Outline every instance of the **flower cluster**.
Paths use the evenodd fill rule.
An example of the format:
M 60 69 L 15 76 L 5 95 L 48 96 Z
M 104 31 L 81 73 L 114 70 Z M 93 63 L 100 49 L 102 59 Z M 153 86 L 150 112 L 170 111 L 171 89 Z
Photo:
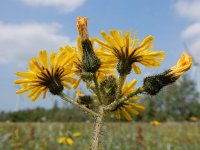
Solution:
M 77 39 L 77 46 L 72 46 L 68 45 L 60 47 L 58 52 L 52 52 L 49 57 L 46 50 L 41 51 L 38 58 L 33 57 L 30 61 L 27 72 L 18 72 L 15 74 L 21 78 L 15 80 L 15 84 L 19 84 L 23 87 L 15 93 L 20 94 L 28 91 L 28 97 L 35 101 L 43 92 L 43 98 L 45 98 L 47 90 L 54 95 L 59 95 L 65 100 L 75 105 L 93 115 L 98 116 L 97 112 L 102 106 L 104 111 L 111 113 L 115 113 L 118 120 L 123 115 L 128 120 L 132 120 L 131 114 L 137 115 L 139 110 L 144 110 L 144 106 L 142 106 L 135 102 L 141 98 L 137 95 L 143 92 L 152 95 L 156 94 L 165 86 L 175 81 L 186 71 L 192 66 L 192 58 L 187 54 L 185 52 L 178 62 L 177 65 L 166 71 L 158 75 L 148 77 L 144 79 L 143 87 L 138 88 L 134 88 L 137 82 L 134 78 L 129 84 L 126 79 L 133 69 L 136 74 L 141 74 L 140 64 L 146 67 L 159 67 L 161 62 L 164 60 L 165 53 L 162 51 L 154 51 L 153 36 L 150 35 L 141 40 L 135 37 L 131 37 L 131 33 L 127 32 L 124 34 L 117 30 L 111 30 L 109 35 L 104 31 L 100 32 L 104 39 L 103 41 L 98 38 L 90 38 L 88 31 L 88 18 L 77 17 L 77 28 L 79 35 Z M 81 81 L 85 82 L 88 89 L 95 94 L 90 95 L 78 94 L 76 102 L 63 94 L 64 89 L 78 88 Z M 63 138 L 59 141 L 71 141 Z M 96 42 L 99 46 L 95 47 Z

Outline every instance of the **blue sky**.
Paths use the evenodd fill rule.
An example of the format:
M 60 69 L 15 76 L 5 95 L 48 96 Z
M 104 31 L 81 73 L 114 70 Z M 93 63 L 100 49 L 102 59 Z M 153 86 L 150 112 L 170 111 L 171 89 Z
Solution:
M 100 31 L 103 30 L 108 31 L 111 29 L 118 29 L 124 31 L 132 31 L 137 33 L 137 37 L 143 38 L 148 35 L 152 34 L 155 38 L 155 50 L 165 50 L 167 55 L 165 61 L 160 69 L 143 69 L 144 75 L 161 71 L 174 65 L 184 50 L 183 41 L 187 43 L 196 60 L 199 61 L 200 33 L 200 2 L 197 0 L 172 0 L 162 1 L 156 0 L 152 1 L 148 0 L 103 0 L 99 1 L 89 0 L 42 0 L 8 0 L 0 2 L 0 88 L 0 111 L 4 110 L 6 111 L 10 110 L 14 111 L 16 107 L 16 99 L 20 99 L 19 106 L 20 109 L 27 108 L 31 108 L 39 106 L 49 108 L 57 97 L 49 96 L 47 100 L 39 100 L 33 103 L 28 99 L 26 98 L 26 94 L 18 96 L 14 93 L 18 87 L 12 83 L 17 78 L 14 73 L 17 71 L 25 71 L 27 61 L 33 56 L 37 56 L 40 49 L 46 49 L 49 51 L 57 51 L 58 47 L 63 46 L 66 44 L 74 44 L 77 35 L 76 26 L 76 16 L 85 16 L 89 17 L 89 32 L 92 37 L 100 36 Z

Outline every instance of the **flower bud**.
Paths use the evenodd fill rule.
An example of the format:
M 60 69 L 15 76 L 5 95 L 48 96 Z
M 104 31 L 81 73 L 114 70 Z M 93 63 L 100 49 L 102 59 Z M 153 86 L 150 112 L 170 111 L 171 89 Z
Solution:
M 117 71 L 119 72 L 120 76 L 124 76 L 130 74 L 132 68 L 131 63 L 128 63 L 128 60 L 120 60 L 117 65 Z
M 146 77 L 144 80 L 143 87 L 145 92 L 149 94 L 150 95 L 156 95 L 163 87 L 168 85 L 176 81 L 176 78 L 173 77 L 166 74 L 166 71 L 165 73 L 153 76 Z
M 183 73 L 190 69 L 190 68 L 192 64 L 192 57 L 187 54 L 188 53 L 183 53 L 183 54 L 175 66 L 174 66 L 168 70 L 161 74 L 160 74 L 153 76 L 146 77 L 144 80 L 143 87 L 145 92 L 151 95 L 156 95 L 163 87 L 175 82 Z
M 116 92 L 117 86 L 116 78 L 112 76 L 110 76 L 108 77 L 100 83 L 100 90 L 102 94 L 103 96 L 104 94 L 104 101 L 106 104 L 110 104 L 111 103 L 115 100 L 116 96 Z
M 82 105 L 84 105 L 89 108 L 92 103 L 93 105 L 93 101 L 94 101 L 92 97 L 88 95 L 82 95 L 84 96 L 79 96 L 77 100 L 78 103 Z
M 77 30 L 78 30 L 81 42 L 83 53 L 82 61 L 83 69 L 88 72 L 95 73 L 99 68 L 101 64 L 100 60 L 95 54 L 93 48 L 92 43 L 89 38 L 88 30 L 87 26 L 88 22 L 88 18 L 85 18 L 77 17 Z
M 100 60 L 95 54 L 93 49 L 92 44 L 90 40 L 85 40 L 83 41 L 82 42 L 83 56 L 82 61 L 83 65 L 83 69 L 88 72 L 95 73 L 99 68 L 101 64 Z

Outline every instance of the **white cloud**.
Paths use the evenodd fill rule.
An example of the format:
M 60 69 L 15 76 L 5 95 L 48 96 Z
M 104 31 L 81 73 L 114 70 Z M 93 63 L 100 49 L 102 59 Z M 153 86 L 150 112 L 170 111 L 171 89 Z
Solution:
M 182 38 L 188 45 L 188 47 L 196 61 L 200 62 L 199 58 L 200 56 L 200 22 L 196 22 L 198 23 L 195 23 L 186 28 L 181 34 Z
M 175 4 L 174 3 L 174 8 L 175 10 L 180 16 L 185 17 L 191 20 L 200 20 L 200 0 L 177 0 Z
M 38 56 L 39 49 L 40 50 L 46 49 L 50 51 L 54 51 L 56 50 L 61 46 L 65 45 L 67 43 L 72 44 L 72 43 L 69 38 L 63 35 L 59 34 L 58 33 L 58 32 L 61 27 L 61 25 L 54 23 L 50 24 L 44 23 L 40 23 L 18 24 L 14 24 L 0 23 L 0 64 L 5 63 L 14 63 L 20 65 L 22 65 L 33 56 Z
M 80 6 L 86 1 L 84 0 L 20 0 L 23 2 L 28 5 L 32 6 L 36 6 L 36 7 L 40 6 L 47 7 L 54 7 L 59 8 L 67 12 L 73 11 L 74 10 Z
M 196 23 L 195 23 L 186 28 L 182 33 L 182 37 L 186 39 L 193 38 L 200 36 L 200 22 Z
M 184 42 L 188 44 L 187 45 L 192 54 L 196 59 L 196 61 L 200 61 L 199 59 L 200 55 L 200 0 L 176 0 L 176 2 L 173 6 L 176 12 L 182 17 L 186 18 L 186 19 L 194 21 L 194 23 L 193 23 L 184 30 L 182 31 L 181 36 Z

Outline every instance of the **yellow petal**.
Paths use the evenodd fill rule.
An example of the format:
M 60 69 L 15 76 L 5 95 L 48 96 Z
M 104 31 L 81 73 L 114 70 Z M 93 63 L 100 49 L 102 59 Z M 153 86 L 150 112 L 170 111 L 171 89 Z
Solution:
M 76 81 L 73 86 L 73 87 L 75 90 L 78 86 L 81 80 L 81 78 L 80 78 L 77 80 Z
M 40 51 L 40 54 L 38 59 L 41 64 L 44 68 L 48 68 L 48 58 L 46 50 L 42 51 Z
M 34 87 L 32 86 L 28 86 L 26 87 L 19 89 L 21 90 L 16 91 L 16 94 L 21 94 L 30 90 Z
M 37 99 L 45 88 L 46 87 L 40 87 L 39 90 L 34 93 L 34 96 L 33 94 L 31 98 L 33 102 Z
M 141 71 L 139 67 L 134 63 L 132 64 L 132 68 L 133 68 L 135 73 L 137 74 L 141 74 Z
M 125 120 L 131 121 L 132 119 L 132 118 L 129 113 L 124 109 L 126 108 L 120 108 L 123 114 L 123 116 L 127 119 Z
M 66 142 L 68 145 L 72 145 L 74 143 L 72 139 L 70 138 L 66 138 Z
M 137 115 L 140 113 L 132 108 L 128 107 L 127 110 L 132 113 L 132 114 Z
M 23 78 L 32 79 L 36 77 L 36 74 L 33 72 L 16 72 L 16 75 L 22 77 Z
M 119 119 L 120 119 L 120 110 L 118 108 L 116 111 L 116 118 Z
M 110 32 L 114 40 L 118 43 L 120 47 L 121 47 L 125 46 L 123 44 L 122 38 L 119 32 L 120 31 L 115 30 L 111 30 Z
M 68 84 L 64 83 L 62 83 L 66 89 L 70 90 L 71 88 Z
M 138 96 L 134 96 L 134 97 L 128 99 L 131 101 L 135 101 L 140 99 L 142 97 Z
M 74 84 L 76 80 L 74 78 L 68 77 L 64 77 L 60 80 L 62 80 L 66 82 L 70 82 L 68 83 Z

